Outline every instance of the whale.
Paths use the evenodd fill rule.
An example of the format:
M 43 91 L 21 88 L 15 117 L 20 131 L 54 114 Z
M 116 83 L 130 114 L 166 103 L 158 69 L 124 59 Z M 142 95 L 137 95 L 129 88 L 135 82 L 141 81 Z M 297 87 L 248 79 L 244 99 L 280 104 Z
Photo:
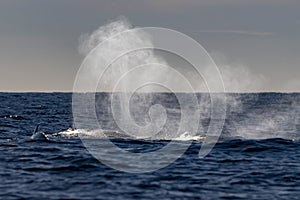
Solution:
M 32 140 L 45 140 L 43 141 L 48 140 L 48 138 L 45 134 L 45 133 L 39 131 L 39 126 L 38 124 L 35 128 L 33 133 L 31 137 Z

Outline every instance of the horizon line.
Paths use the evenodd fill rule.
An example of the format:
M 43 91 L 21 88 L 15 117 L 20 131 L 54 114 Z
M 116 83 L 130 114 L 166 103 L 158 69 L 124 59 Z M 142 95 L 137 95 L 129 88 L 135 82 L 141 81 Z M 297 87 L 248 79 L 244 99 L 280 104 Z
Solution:
M 238 91 L 233 91 L 217 92 L 199 91 L 194 92 L 197 93 L 223 93 L 240 94 L 244 94 L 263 93 L 300 93 L 300 91 Z M 113 92 L 105 91 L 87 91 L 83 92 L 65 91 L 1 91 L 0 89 L 0 93 L 111 93 Z M 183 91 L 180 91 L 176 92 L 134 92 L 137 93 L 190 93 L 192 92 Z

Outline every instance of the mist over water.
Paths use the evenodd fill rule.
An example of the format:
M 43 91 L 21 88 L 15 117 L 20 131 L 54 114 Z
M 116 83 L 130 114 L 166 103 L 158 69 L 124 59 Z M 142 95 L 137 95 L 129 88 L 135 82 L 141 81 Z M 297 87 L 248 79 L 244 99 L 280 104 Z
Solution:
M 169 65 L 165 59 L 156 52 L 155 52 L 151 36 L 141 29 L 137 30 L 133 28 L 131 24 L 124 17 L 101 27 L 90 35 L 81 36 L 80 52 L 86 56 L 83 65 L 87 66 L 83 74 L 83 78 L 97 80 L 98 84 L 94 91 L 106 92 L 110 93 L 110 107 L 115 121 L 120 129 L 128 134 L 138 137 L 152 137 L 158 134 L 162 134 L 171 138 L 177 137 L 184 132 L 189 131 L 195 134 L 197 129 L 190 125 L 188 127 L 188 122 L 198 124 L 197 118 L 200 112 L 196 112 L 199 108 L 197 97 L 193 94 L 189 94 L 176 96 L 181 106 L 182 111 L 178 114 L 182 117 L 173 121 L 168 120 L 168 110 L 161 105 L 162 101 L 157 101 L 152 94 L 159 92 L 168 92 L 173 93 L 184 89 L 193 90 L 189 84 L 189 80 Z M 101 104 L 101 99 L 96 99 L 96 104 Z M 179 128 L 179 134 L 173 128 Z M 112 59 L 116 54 L 118 59 Z M 166 122 L 172 123 L 166 126 Z M 140 113 L 141 109 L 145 113 Z M 183 122 L 185 125 L 181 129 Z M 147 93 L 147 97 L 143 96 Z M 169 129 L 167 131 L 162 129 Z
M 140 85 L 141 88 L 135 88 L 135 82 L 145 83 L 149 76 L 150 76 L 153 81 L 161 82 L 162 78 L 167 78 L 169 72 L 164 68 L 160 68 L 156 66 L 158 65 L 168 66 L 167 62 L 161 57 L 154 54 L 153 47 L 151 40 L 151 36 L 141 30 L 132 31 L 133 27 L 126 18 L 123 17 L 118 20 L 102 26 L 91 34 L 83 35 L 80 40 L 79 51 L 86 57 L 89 53 L 88 60 L 91 64 L 89 70 L 86 75 L 90 78 L 90 76 L 101 73 L 101 77 L 93 77 L 101 79 L 97 89 L 97 91 L 111 92 L 134 92 L 135 90 L 151 92 L 154 91 L 153 87 L 157 87 L 157 85 L 152 86 L 150 85 Z M 130 71 L 141 66 L 147 66 L 143 69 L 143 73 L 135 73 L 131 74 Z M 125 52 L 128 49 L 136 49 L 135 51 Z M 111 60 L 114 55 L 118 56 L 116 60 Z M 128 34 L 120 34 L 126 32 Z
M 159 51 L 154 49 L 153 38 L 143 30 L 132 31 L 134 28 L 126 18 L 122 17 L 103 26 L 90 34 L 83 35 L 80 39 L 79 52 L 86 57 L 84 64 L 88 66 L 83 73 L 90 80 L 95 79 L 98 83 L 95 92 L 108 92 L 108 104 L 103 104 L 101 97 L 96 99 L 96 109 L 101 110 L 108 110 L 114 116 L 110 123 L 113 124 L 117 123 L 116 129 L 136 137 L 155 137 L 161 139 L 170 139 L 178 137 L 189 130 L 179 130 L 181 116 L 180 107 L 173 107 L 176 100 L 172 99 L 173 105 L 168 107 L 165 102 L 169 98 L 153 94 L 163 92 L 174 93 L 180 106 L 187 103 L 192 93 L 209 93 L 205 80 L 201 75 L 196 73 L 192 65 L 181 58 L 168 52 Z M 291 103 L 285 107 L 290 112 L 279 112 L 275 106 L 267 109 L 258 114 L 253 110 L 248 110 L 241 95 L 234 95 L 226 94 L 226 100 L 227 114 L 240 114 L 247 110 L 248 114 L 243 114 L 239 121 L 231 122 L 236 128 L 226 132 L 233 136 L 252 139 L 270 138 L 275 137 L 291 138 L 295 136 L 285 135 L 287 129 L 295 132 L 299 123 L 299 99 L 291 99 Z M 231 66 L 217 61 L 223 79 L 226 92 L 235 92 L 256 91 L 260 89 L 266 81 L 265 77 L 253 73 L 245 66 Z M 206 134 L 205 123 L 210 120 L 211 100 L 209 95 L 205 95 L 201 99 L 199 95 L 192 105 L 188 103 L 190 111 L 198 112 L 200 118 L 199 129 L 190 133 L 192 136 Z M 202 65 L 206 78 L 214 79 L 215 75 L 209 65 Z M 247 96 L 247 103 L 258 104 L 262 100 L 256 95 Z M 193 85 L 193 89 L 182 86 L 186 80 Z M 266 99 L 270 104 L 282 102 L 272 102 L 272 99 Z M 107 117 L 98 113 L 97 118 L 103 118 Z M 188 115 L 185 121 L 192 121 L 193 116 L 189 119 Z M 126 53 L 126 49 L 137 49 Z M 113 61 L 114 55 L 120 55 Z M 224 101 L 224 97 L 220 96 L 220 100 Z M 82 88 L 87 90 L 94 87 Z M 177 71 L 184 79 L 178 76 Z M 177 99 L 181 99 L 181 105 Z M 173 87 L 165 87 L 165 85 Z

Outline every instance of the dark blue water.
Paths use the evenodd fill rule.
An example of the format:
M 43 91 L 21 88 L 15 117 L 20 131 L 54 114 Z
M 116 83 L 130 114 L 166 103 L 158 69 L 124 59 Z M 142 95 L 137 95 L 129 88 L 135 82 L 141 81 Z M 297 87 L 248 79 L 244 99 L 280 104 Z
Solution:
M 43 198 L 52 199 L 158 199 L 292 199 L 299 199 L 300 191 L 300 133 L 299 118 L 300 94 L 280 94 L 272 93 L 250 94 L 233 94 L 229 95 L 230 102 L 225 127 L 223 131 L 223 135 L 232 135 L 232 139 L 222 140 L 217 144 L 209 155 L 202 159 L 197 156 L 202 143 L 195 141 L 181 158 L 167 167 L 154 172 L 138 174 L 130 174 L 107 167 L 92 156 L 84 146 L 79 138 L 50 137 L 49 141 L 30 140 L 35 124 L 40 124 L 42 131 L 50 136 L 72 127 L 72 94 L 68 93 L 0 93 L 0 153 L 1 157 L 0 168 L 0 199 L 39 199 Z M 166 145 L 169 141 L 161 140 L 142 140 L 119 138 L 114 138 L 113 142 L 120 147 L 135 151 L 142 148 L 152 150 Z M 115 126 L 106 112 L 102 110 L 102 121 L 108 128 Z M 103 100 L 104 108 L 107 100 L 107 95 L 101 93 L 98 99 Z M 171 108 L 176 106 L 173 101 L 165 101 L 166 105 Z M 209 117 L 207 114 L 201 123 L 205 126 Z M 170 98 L 165 94 L 161 94 L 166 98 Z

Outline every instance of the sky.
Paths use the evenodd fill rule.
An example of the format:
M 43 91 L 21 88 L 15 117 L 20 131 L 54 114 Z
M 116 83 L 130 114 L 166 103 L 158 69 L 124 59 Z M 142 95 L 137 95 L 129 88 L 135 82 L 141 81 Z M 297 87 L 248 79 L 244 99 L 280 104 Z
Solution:
M 79 38 L 82 34 L 91 33 L 99 27 L 121 16 L 126 16 L 134 26 L 143 27 L 161 27 L 173 29 L 186 34 L 198 41 L 210 54 L 219 66 L 231 73 L 235 73 L 235 85 L 245 80 L 251 83 L 258 83 L 251 90 L 255 92 L 265 91 L 288 92 L 300 92 L 300 0 L 150 0 L 83 0 L 0 0 L 0 91 L 72 91 L 74 79 L 84 57 L 78 53 Z

